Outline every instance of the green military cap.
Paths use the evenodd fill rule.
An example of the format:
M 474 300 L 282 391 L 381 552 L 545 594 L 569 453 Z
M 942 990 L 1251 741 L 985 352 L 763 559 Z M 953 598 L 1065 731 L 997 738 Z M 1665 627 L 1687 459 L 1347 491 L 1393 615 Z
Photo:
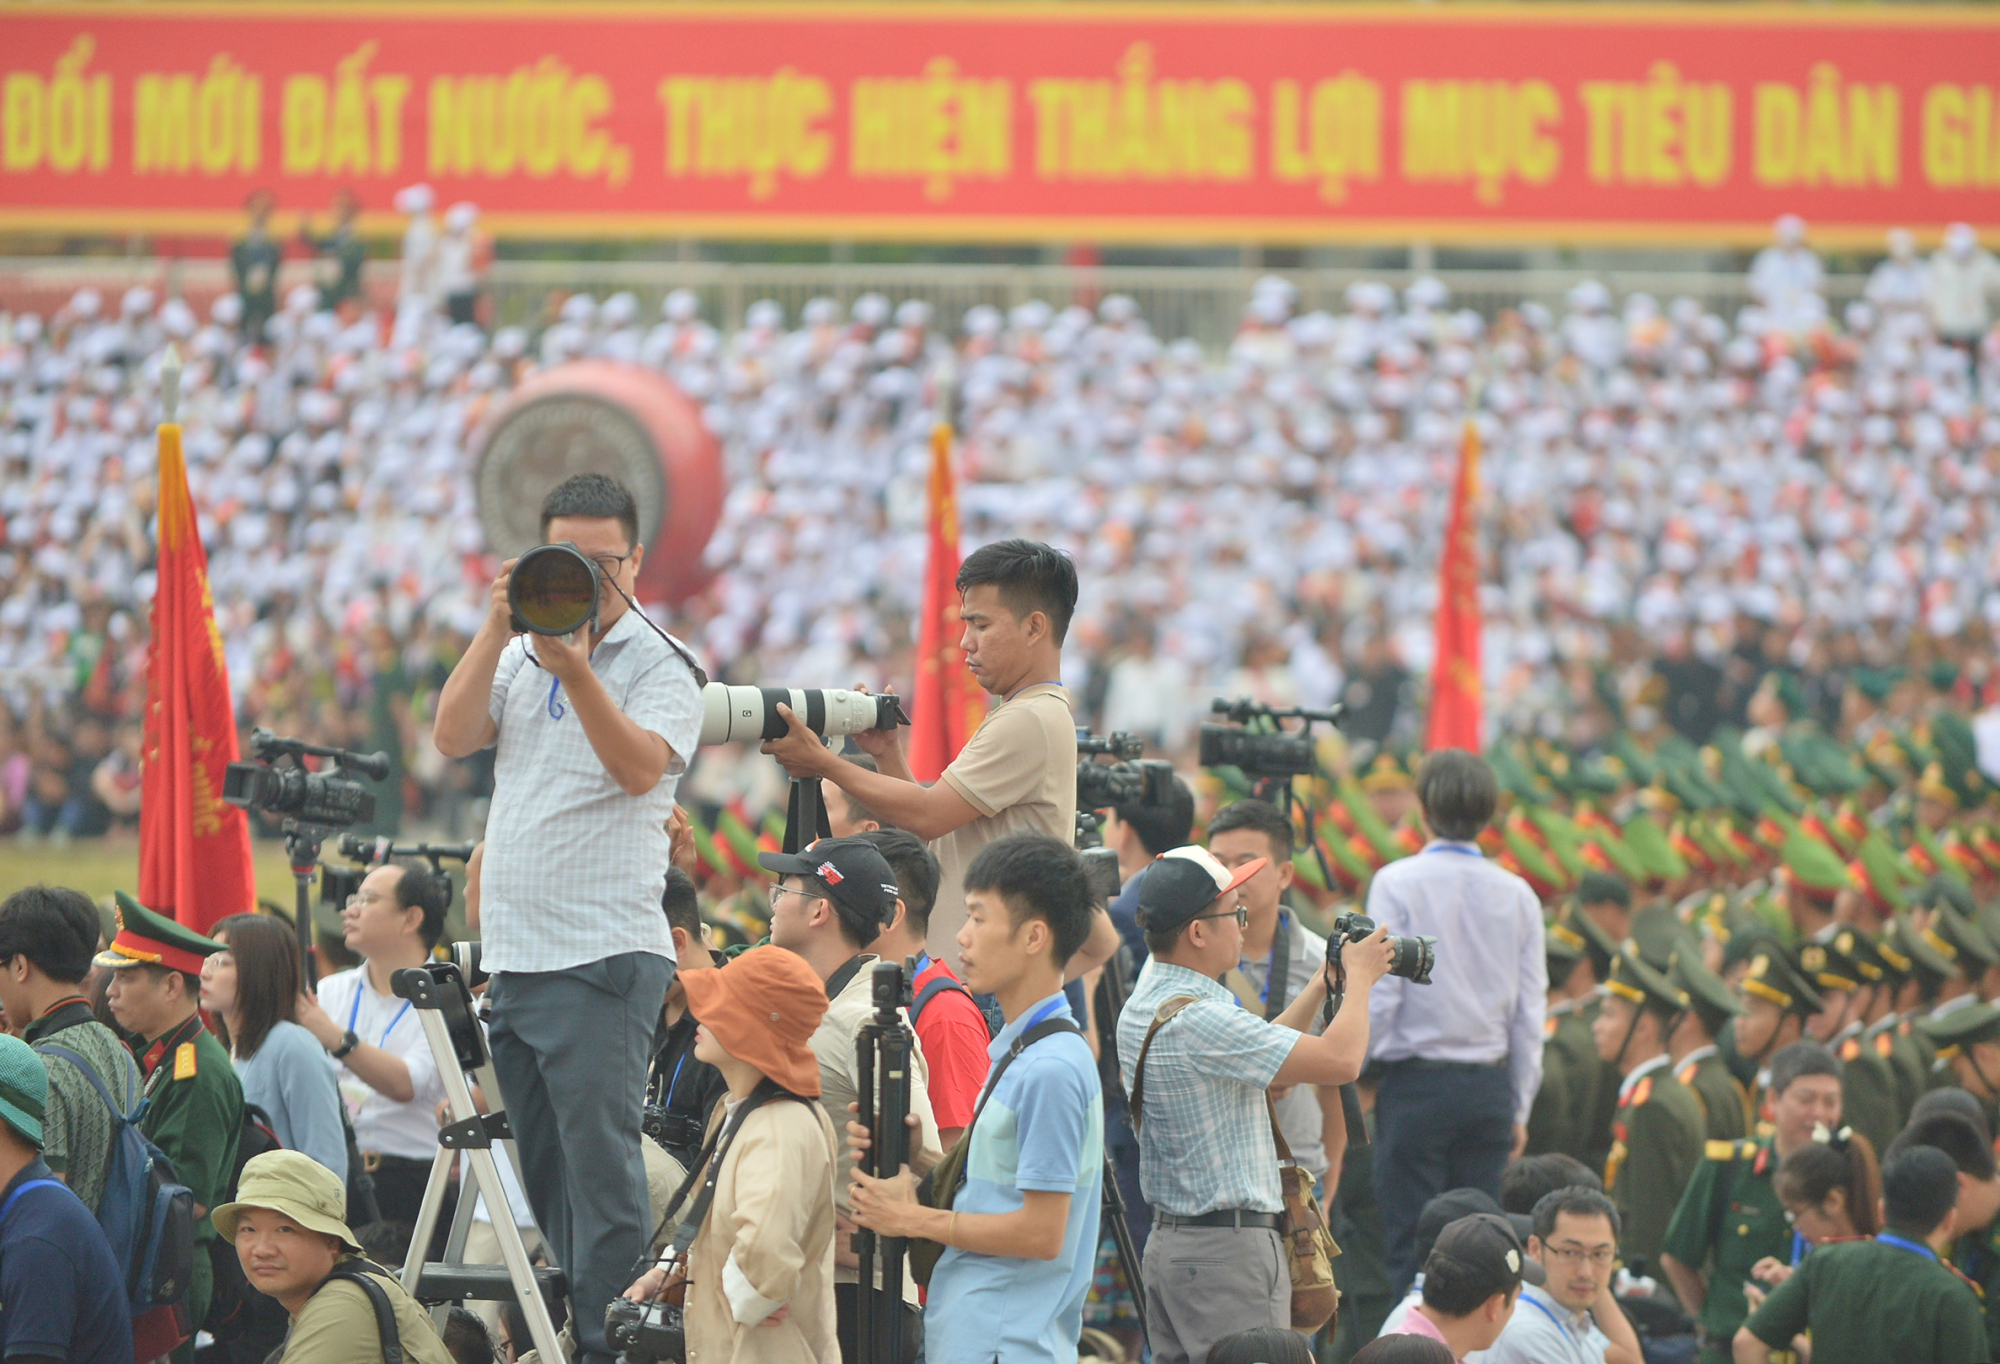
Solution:
M 1896 952 L 1909 961 L 1909 973 L 1924 972 L 1941 981 L 1950 978 L 1957 969 L 1958 949 L 1932 927 L 1918 931 L 1906 918 L 1898 918 L 1891 923 L 1885 932 L 1883 942 L 1886 950 Z
M 1548 980 L 1552 986 L 1567 978 L 1570 970 L 1586 954 L 1582 942 L 1558 921 L 1550 921 L 1545 927 L 1545 946 L 1544 951 Z
M 1605 985 L 1608 992 L 1633 1003 L 1669 1015 L 1681 1013 L 1690 1007 L 1689 994 L 1643 960 L 1633 945 L 1617 957 Z
M 1594 971 L 1601 982 L 1608 976 L 1612 964 L 1619 953 L 1619 944 L 1588 914 L 1583 911 L 1579 903 L 1572 903 L 1558 920 L 1560 932 L 1579 945 L 1591 960 Z
M 1862 973 L 1851 956 L 1831 940 L 1802 943 L 1797 949 L 1796 966 L 1800 975 L 1821 990 L 1856 990 L 1862 984 Z M 1853 937 L 1849 934 L 1850 945 Z
M 1849 682 L 1864 696 L 1877 703 L 1883 702 L 1905 676 L 1902 669 L 1880 669 L 1869 667 L 1858 667 L 1849 674 Z
M 1655 906 L 1641 911 L 1633 917 L 1631 939 L 1640 956 L 1657 970 L 1665 972 L 1676 954 L 1684 950 L 1698 950 L 1699 941 L 1693 930 L 1664 906 Z
M 1915 963 L 1900 941 L 1896 925 L 1891 923 L 1879 937 L 1868 943 L 1883 973 L 1883 983 L 1892 987 L 1897 986 L 1910 978 L 1916 969 Z
M 1664 830 L 1643 811 L 1627 821 L 1622 831 L 1626 843 L 1640 863 L 1648 877 L 1663 880 L 1671 880 L 1687 874 L 1688 868 L 1684 858 L 1672 847 Z
M 107 950 L 95 956 L 96 965 L 114 970 L 153 964 L 189 974 L 198 974 L 206 957 L 224 948 L 222 944 L 140 905 L 135 899 L 121 891 L 116 893 L 118 930 Z
M 1975 980 L 1987 968 L 2000 963 L 2000 952 L 1975 921 L 1960 911 L 1948 897 L 1935 901 L 1936 919 L 1933 928 L 1938 936 L 1951 944 L 1955 951 L 1954 959 L 1968 978 Z
M 1926 1017 L 1917 1021 L 1917 1029 L 1937 1046 L 1940 1059 L 1948 1059 L 1964 1047 L 1977 1043 L 2000 1041 L 2000 1002 L 1975 1004 L 1956 1009 L 1940 1017 Z
M 1825 1003 L 1816 986 L 1801 978 L 1781 949 L 1774 947 L 1758 951 L 1751 956 L 1748 970 L 1742 980 L 1741 987 L 1746 994 L 1775 1004 L 1785 1011 L 1805 1017 L 1819 1012 Z
M 1831 892 L 1852 887 L 1852 880 L 1838 855 L 1824 843 L 1798 828 L 1786 837 L 1780 855 L 1786 867 L 1796 879 L 1811 891 Z
M 1890 971 L 1876 941 L 1855 929 L 1844 927 L 1837 931 L 1832 940 L 1833 947 L 1848 958 L 1857 968 L 1862 986 L 1878 984 L 1889 978 Z
M 1696 952 L 1683 950 L 1676 953 L 1669 964 L 1668 980 L 1685 993 L 1692 1007 L 1712 1033 L 1717 1032 L 1728 1018 L 1744 1012 L 1743 1005 L 1727 984 L 1704 964 Z
M 1763 920 L 1752 914 L 1745 913 L 1735 919 L 1730 928 L 1730 937 L 1724 942 L 1723 968 L 1726 972 L 1762 953 L 1774 953 L 1782 950 L 1782 942 L 1776 930 Z

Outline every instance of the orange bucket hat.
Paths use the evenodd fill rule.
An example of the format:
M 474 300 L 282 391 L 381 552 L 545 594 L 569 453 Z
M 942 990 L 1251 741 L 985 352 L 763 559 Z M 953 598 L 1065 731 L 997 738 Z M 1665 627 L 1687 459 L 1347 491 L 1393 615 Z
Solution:
M 718 969 L 691 971 L 680 976 L 690 1013 L 732 1057 L 752 1065 L 790 1093 L 817 1098 L 821 1092 L 819 1063 L 808 1043 L 829 1006 L 823 982 L 801 957 L 780 947 L 764 946 L 744 952 Z

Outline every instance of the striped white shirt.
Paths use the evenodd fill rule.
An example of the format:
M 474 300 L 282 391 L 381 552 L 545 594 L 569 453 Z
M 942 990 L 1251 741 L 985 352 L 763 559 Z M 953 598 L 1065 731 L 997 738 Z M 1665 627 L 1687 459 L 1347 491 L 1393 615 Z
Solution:
M 666 773 L 650 792 L 628 795 L 603 767 L 557 678 L 531 660 L 525 637 L 510 641 L 496 670 L 489 708 L 498 728 L 495 788 L 485 833 L 486 846 L 482 874 L 482 963 L 489 971 L 536 972 L 559 970 L 635 951 L 674 957 L 661 902 L 669 860 L 668 821 L 679 779 L 700 738 L 703 696 L 690 667 L 629 608 L 594 648 L 590 665 L 618 709 L 642 728 L 663 737 L 673 751 Z

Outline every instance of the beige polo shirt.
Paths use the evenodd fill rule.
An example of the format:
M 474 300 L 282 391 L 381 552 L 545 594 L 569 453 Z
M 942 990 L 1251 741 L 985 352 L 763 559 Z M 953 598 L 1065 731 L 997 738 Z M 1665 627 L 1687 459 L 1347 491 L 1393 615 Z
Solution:
M 965 921 L 964 872 L 987 844 L 1013 833 L 1040 832 L 1072 845 L 1075 836 L 1077 751 L 1074 722 L 1066 689 L 1053 682 L 1027 686 L 994 708 L 941 778 L 979 812 L 979 817 L 928 845 L 941 864 L 941 881 L 928 932 L 928 949 L 957 971 L 961 964 L 955 937 Z

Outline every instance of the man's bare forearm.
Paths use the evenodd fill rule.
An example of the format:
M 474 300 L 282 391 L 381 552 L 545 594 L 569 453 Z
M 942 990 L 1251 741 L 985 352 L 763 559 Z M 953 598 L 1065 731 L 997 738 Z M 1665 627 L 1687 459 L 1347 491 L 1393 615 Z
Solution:
M 447 758 L 464 758 L 481 749 L 492 737 L 493 724 L 489 708 L 494 678 L 508 638 L 484 623 L 447 679 L 442 689 L 433 728 L 433 743 Z
M 585 669 L 572 683 L 564 684 L 572 706 L 597 757 L 606 770 L 626 793 L 637 797 L 651 791 L 665 774 L 673 756 L 670 747 L 662 737 L 641 727 L 617 707 L 594 672 Z
M 832 782 L 893 826 L 907 830 L 926 842 L 940 837 L 978 818 L 978 810 L 943 781 L 926 788 L 908 778 L 868 770 L 842 759 L 827 749 L 828 761 L 817 766 L 818 775 Z

